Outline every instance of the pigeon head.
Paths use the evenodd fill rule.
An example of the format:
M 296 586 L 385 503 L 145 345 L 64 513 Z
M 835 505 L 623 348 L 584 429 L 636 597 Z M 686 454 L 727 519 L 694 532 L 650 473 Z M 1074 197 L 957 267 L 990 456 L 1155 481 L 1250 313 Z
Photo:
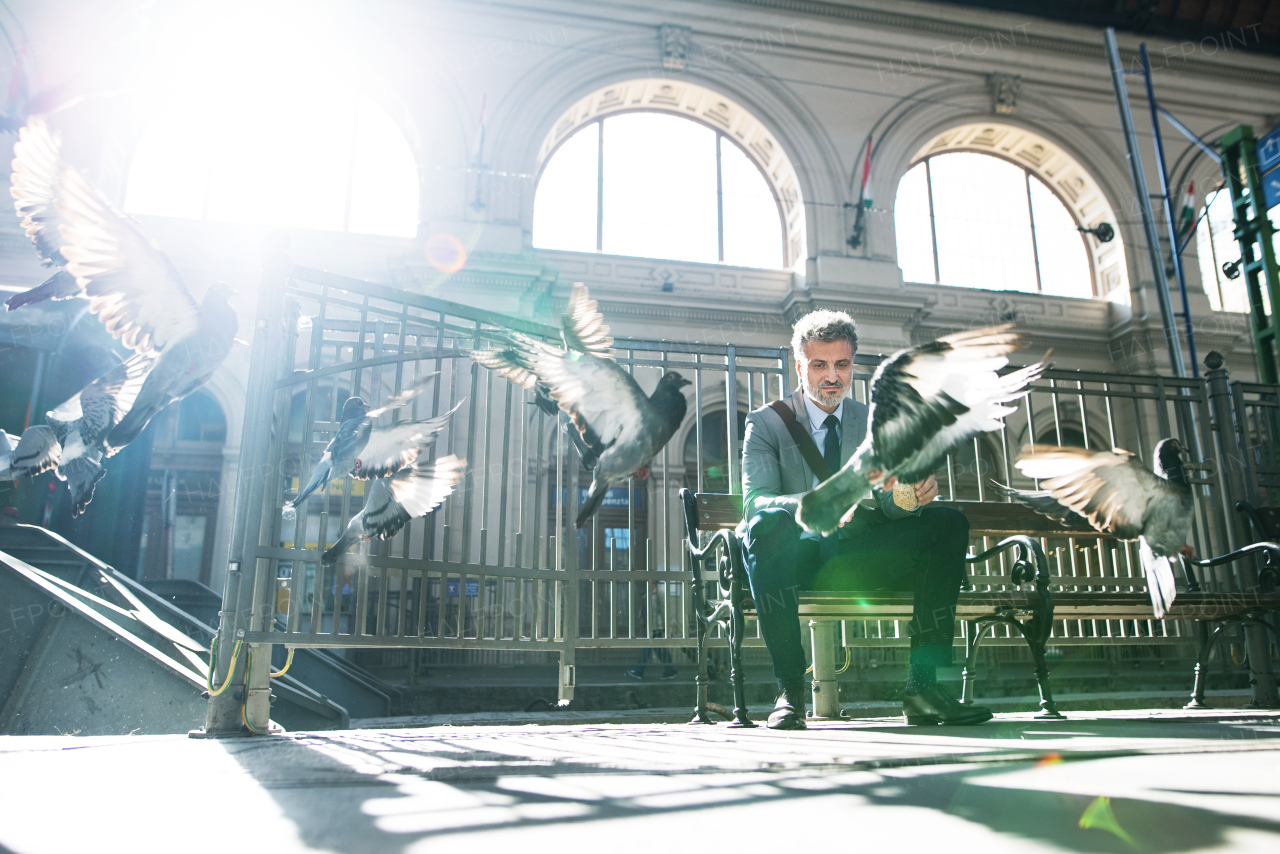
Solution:
M 665 374 L 661 379 L 659 384 L 677 390 L 685 386 L 693 384 L 677 372 L 671 371 Z
M 1184 450 L 1178 439 L 1171 438 L 1160 441 L 1157 445 L 1155 451 L 1156 462 L 1154 467 L 1156 473 L 1172 482 L 1185 485 L 1189 484 L 1184 466 Z
M 369 411 L 369 407 L 361 397 L 350 397 L 344 404 L 341 417 L 341 421 L 346 421 L 364 418 Z
M 204 295 L 202 301 L 203 306 L 228 304 L 230 298 L 235 292 L 226 282 L 215 282 L 209 286 Z
M 669 425 L 677 425 L 682 422 L 687 408 L 687 401 L 680 389 L 688 385 L 692 385 L 690 381 L 684 378 L 677 372 L 671 371 L 662 376 L 650 398 L 656 408 L 663 416 Z

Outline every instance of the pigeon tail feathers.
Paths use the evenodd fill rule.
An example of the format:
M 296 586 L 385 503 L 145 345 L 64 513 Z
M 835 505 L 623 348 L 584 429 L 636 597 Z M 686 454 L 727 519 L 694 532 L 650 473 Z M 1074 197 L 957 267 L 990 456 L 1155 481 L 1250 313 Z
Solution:
M 1172 607 L 1176 596 L 1176 584 L 1172 558 L 1156 556 L 1144 537 L 1139 540 L 1141 562 L 1146 578 L 1148 591 L 1156 619 L 1163 619 Z
M 77 296 L 81 293 L 75 278 L 65 270 L 58 270 L 55 274 L 39 285 L 26 291 L 10 297 L 5 304 L 8 311 L 14 311 L 26 305 L 47 300 L 64 300 Z
M 77 516 L 84 512 L 87 506 L 91 502 L 96 484 L 105 476 L 105 470 L 98 459 L 82 455 L 69 460 L 56 470 L 57 477 L 68 482 L 72 503 L 72 516 Z
M 327 459 L 322 459 L 313 472 L 312 476 L 300 494 L 291 501 L 287 503 L 286 507 L 298 507 L 316 490 L 327 486 L 331 476 L 331 461 Z
M 851 466 L 847 466 L 802 497 L 797 522 L 807 530 L 825 534 L 832 532 L 850 519 L 858 503 L 871 485 L 865 476 Z
M 609 484 L 605 482 L 593 481 L 586 503 L 581 507 L 575 523 L 576 528 L 581 528 L 595 514 L 602 504 L 608 492 Z

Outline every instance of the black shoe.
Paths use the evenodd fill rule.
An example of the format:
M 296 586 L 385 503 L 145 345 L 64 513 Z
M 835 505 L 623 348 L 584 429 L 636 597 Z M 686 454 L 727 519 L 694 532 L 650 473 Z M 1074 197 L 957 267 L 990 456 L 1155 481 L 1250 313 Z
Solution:
M 943 685 L 936 683 L 916 693 L 909 692 L 904 694 L 903 711 L 907 724 L 912 725 L 946 724 L 957 725 L 970 725 L 982 723 L 993 718 L 993 713 L 985 707 L 961 703 L 954 693 Z
M 666 670 L 661 674 L 660 679 L 665 680 L 670 680 L 676 678 L 678 671 L 674 668 L 669 669 L 671 670 Z
M 797 681 L 783 686 L 782 694 L 778 697 L 774 710 L 770 715 L 767 722 L 768 728 L 782 730 L 807 730 L 805 693 L 806 683 L 802 681 Z
M 626 670 L 625 675 L 634 679 L 639 680 L 643 680 L 643 672 L 638 672 L 634 669 L 631 669 L 627 671 Z

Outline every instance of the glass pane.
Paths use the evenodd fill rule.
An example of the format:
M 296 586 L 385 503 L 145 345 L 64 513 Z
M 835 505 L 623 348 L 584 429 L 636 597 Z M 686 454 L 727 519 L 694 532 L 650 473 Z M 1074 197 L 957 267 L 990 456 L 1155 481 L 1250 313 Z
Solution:
M 532 239 L 535 247 L 579 251 L 595 251 L 597 246 L 597 215 L 599 123 L 594 123 L 578 131 L 559 147 L 544 167 L 535 196 Z
M 719 258 L 715 149 L 716 133 L 706 127 L 680 117 L 651 113 L 634 113 L 611 117 L 604 121 L 604 190 L 603 251 L 607 253 L 697 262 L 717 263 Z
M 1063 296 L 1087 298 L 1094 296 L 1088 252 L 1081 233 L 1077 229 L 1075 221 L 1063 203 L 1043 181 L 1033 175 L 1030 182 L 1036 241 L 1039 257 L 1042 292 Z
M 351 180 L 351 192 L 348 227 L 351 232 L 414 237 L 417 230 L 419 202 L 419 186 L 417 166 L 407 141 L 399 128 L 385 111 L 367 98 L 359 98 L 357 105 L 357 118 Z
M 220 134 L 209 173 L 207 219 L 339 231 L 343 230 L 347 182 L 345 172 L 350 162 L 355 121 L 354 96 L 298 92 L 293 98 L 251 101 L 234 108 L 234 123 L 231 116 L 212 116 L 211 126 L 234 128 Z
M 997 158 L 976 153 L 954 153 L 933 157 L 930 162 L 941 284 L 998 290 L 1038 291 L 1024 170 Z
M 927 180 L 925 163 L 920 163 L 909 170 L 899 182 L 895 204 L 895 224 L 898 262 L 905 282 L 936 283 L 929 209 Z
M 206 525 L 206 516 L 184 516 L 180 515 L 175 518 L 173 533 L 173 550 L 172 577 L 200 581 Z
M 203 217 L 209 162 L 213 154 L 215 142 L 207 127 L 207 117 L 204 112 L 190 105 L 165 113 L 150 125 L 141 137 L 133 155 L 125 197 L 125 209 L 131 213 L 199 219 Z
M 764 175 L 751 159 L 736 145 L 726 139 L 721 139 L 721 158 L 724 228 L 724 263 L 739 266 L 780 269 L 783 265 L 783 237 L 782 222 L 777 203 Z
M 1208 214 L 1197 227 L 1197 250 L 1203 285 L 1212 309 L 1247 313 L 1250 309 L 1243 275 L 1231 281 L 1222 271 L 1222 264 L 1240 260 L 1239 244 L 1233 236 L 1234 224 L 1229 190 L 1224 189 L 1208 194 Z

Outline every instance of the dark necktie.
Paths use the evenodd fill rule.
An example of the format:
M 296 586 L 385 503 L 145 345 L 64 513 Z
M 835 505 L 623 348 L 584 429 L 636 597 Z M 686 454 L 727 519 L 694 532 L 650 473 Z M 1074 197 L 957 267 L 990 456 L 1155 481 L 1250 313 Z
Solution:
M 822 425 L 826 428 L 823 456 L 829 470 L 833 474 L 840 469 L 840 463 L 841 441 L 838 431 L 839 421 L 834 414 L 829 414 Z

